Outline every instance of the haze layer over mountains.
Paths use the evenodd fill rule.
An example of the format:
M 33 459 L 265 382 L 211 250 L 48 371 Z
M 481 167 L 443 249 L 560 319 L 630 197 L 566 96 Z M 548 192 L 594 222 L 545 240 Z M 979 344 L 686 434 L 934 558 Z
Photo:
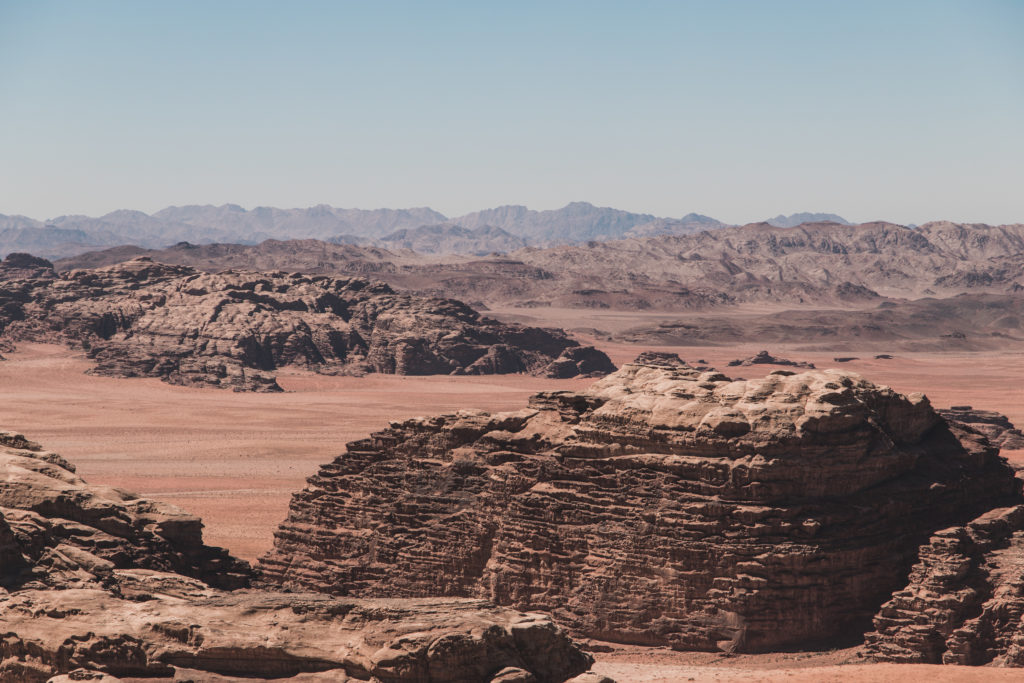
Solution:
M 196 244 L 219 243 L 257 244 L 267 239 L 317 239 L 334 243 L 416 250 L 421 253 L 450 253 L 481 254 L 512 251 L 527 246 L 550 246 L 590 241 L 662 235 L 683 235 L 724 227 L 726 223 L 693 212 L 680 218 L 665 218 L 576 202 L 556 210 L 534 211 L 524 206 L 508 205 L 451 218 L 429 208 L 363 210 L 337 208 L 325 205 L 293 209 L 258 207 L 249 211 L 237 205 L 168 207 L 151 215 L 140 211 L 118 210 L 100 217 L 69 215 L 42 221 L 18 215 L 0 215 L 0 256 L 13 252 L 28 252 L 48 258 L 60 258 L 103 247 L 129 244 L 149 248 L 159 248 L 185 241 Z M 786 227 L 810 221 L 846 222 L 833 214 L 801 213 L 769 219 L 770 224 Z

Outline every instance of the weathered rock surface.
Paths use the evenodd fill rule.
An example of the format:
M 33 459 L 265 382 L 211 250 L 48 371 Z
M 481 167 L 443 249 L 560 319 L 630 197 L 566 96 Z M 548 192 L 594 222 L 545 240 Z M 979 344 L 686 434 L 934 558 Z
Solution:
M 732 381 L 720 373 L 693 370 L 668 354 L 650 354 L 582 392 L 538 393 L 522 411 L 496 414 L 469 411 L 402 422 L 348 445 L 348 451 L 324 467 L 292 501 L 289 516 L 276 533 L 274 550 L 260 561 L 264 578 L 288 587 L 355 596 L 471 596 L 518 608 L 545 611 L 576 632 L 594 638 L 695 649 L 756 650 L 859 639 L 879 606 L 904 582 L 920 544 L 938 529 L 968 521 L 993 506 L 1022 502 L 1019 480 L 982 436 L 941 420 L 922 395 L 905 396 L 840 371 L 775 372 L 760 380 Z
M 280 390 L 271 372 L 283 366 L 296 366 L 323 373 L 480 374 L 523 372 L 547 376 L 603 375 L 615 369 L 605 355 L 591 347 L 581 347 L 561 331 L 504 324 L 484 317 L 458 301 L 397 294 L 386 285 L 359 278 L 307 277 L 299 274 L 239 272 L 205 274 L 185 266 L 166 266 L 144 257 L 106 268 L 76 271 L 54 278 L 0 280 L 0 332 L 10 339 L 59 340 L 85 348 L 97 364 L 97 373 L 123 377 L 154 376 L 181 385 L 208 385 L 258 391 Z
M 153 677 L 195 681 L 297 677 L 301 680 L 476 683 L 490 680 L 558 683 L 587 670 L 592 662 L 549 617 L 497 607 L 485 601 L 450 598 L 411 600 L 364 600 L 247 589 L 251 574 L 248 564 L 202 542 L 200 520 L 175 508 L 109 488 L 86 485 L 63 459 L 14 433 L 0 433 L 0 644 L 0 681 L 93 680 L 110 680 L 114 677 Z
M 967 426 L 983 434 L 995 445 L 1001 449 L 1010 450 L 1024 450 L 1024 433 L 1019 429 L 1004 415 L 995 411 L 979 410 L 969 406 L 952 406 L 951 408 L 939 411 L 944 418 Z
M 27 253 L 11 252 L 0 263 L 0 277 L 7 279 L 43 278 L 54 277 L 53 263 L 46 259 L 37 257 Z
M 401 600 L 354 600 L 315 594 L 294 594 L 247 590 L 224 593 L 197 586 L 172 585 L 170 591 L 135 594 L 126 599 L 98 589 L 24 591 L 0 598 L 0 625 L 7 634 L 0 644 L 0 680 L 45 681 L 51 675 L 83 668 L 117 676 L 171 678 L 177 670 L 197 672 L 196 681 L 216 680 L 215 675 L 259 679 L 277 679 L 322 672 L 326 681 L 485 683 L 489 681 L 559 682 L 588 669 L 592 660 L 544 615 L 525 614 L 477 600 L 441 599 Z
M 140 497 L 112 488 L 85 484 L 66 460 L 17 434 L 0 431 L 0 557 L 2 561 L 1 587 L 11 590 L 34 588 L 73 588 L 105 585 L 114 569 L 141 569 L 174 572 L 226 589 L 248 585 L 251 572 L 247 563 L 229 555 L 225 550 L 203 545 L 201 520 L 173 506 Z
M 938 531 L 920 550 L 919 560 L 912 570 L 906 587 L 894 593 L 874 619 L 876 631 L 866 636 L 866 649 L 873 659 L 884 661 L 978 665 L 989 664 L 1024 667 L 1024 512 L 1024 505 L 990 511 L 967 524 Z
M 767 350 L 762 350 L 750 358 L 731 361 L 726 365 L 731 367 L 740 366 L 750 366 L 760 364 L 766 364 L 795 367 L 809 369 L 814 369 L 815 367 L 813 363 L 801 361 L 796 361 L 772 356 Z

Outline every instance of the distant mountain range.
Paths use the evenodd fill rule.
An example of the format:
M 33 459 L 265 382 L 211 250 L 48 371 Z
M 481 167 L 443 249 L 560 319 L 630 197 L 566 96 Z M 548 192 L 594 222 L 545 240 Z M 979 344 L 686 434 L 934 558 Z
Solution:
M 850 225 L 850 223 L 840 216 L 830 213 L 816 213 L 802 212 L 792 214 L 787 216 L 781 214 L 773 218 L 767 219 L 765 222 L 772 226 L 784 228 L 795 227 L 807 223 L 820 223 L 827 222 L 836 223 L 842 225 Z
M 636 237 L 694 234 L 727 226 L 714 218 L 694 213 L 678 218 L 668 218 L 575 202 L 557 210 L 535 211 L 524 206 L 508 205 L 451 218 L 429 208 L 360 210 L 338 208 L 325 205 L 294 209 L 263 207 L 247 210 L 238 205 L 169 207 L 153 214 L 121 209 L 100 217 L 73 215 L 40 221 L 22 216 L 0 215 L 0 255 L 22 251 L 49 258 L 61 258 L 104 247 L 127 245 L 159 249 L 179 242 L 257 244 L 268 239 L 315 239 L 342 244 L 414 250 L 423 253 L 455 253 L 480 255 L 496 252 L 508 252 L 527 246 L 543 247 Z M 807 222 L 831 221 L 847 225 L 845 220 L 833 214 L 801 213 L 769 219 L 771 225 L 792 226 Z

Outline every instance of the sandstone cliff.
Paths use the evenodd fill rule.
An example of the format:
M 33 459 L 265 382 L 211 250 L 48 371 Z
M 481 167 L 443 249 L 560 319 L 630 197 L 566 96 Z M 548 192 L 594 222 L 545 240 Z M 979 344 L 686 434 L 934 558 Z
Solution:
M 453 683 L 559 683 L 586 670 L 592 661 L 546 616 L 497 607 L 484 601 L 447 598 L 415 600 L 363 600 L 247 589 L 251 574 L 248 564 L 202 542 L 200 520 L 178 509 L 114 489 L 87 485 L 65 460 L 18 435 L 0 431 L 0 634 L 0 681 L 42 682 L 57 674 L 70 674 L 66 680 L 93 680 L 101 675 L 203 681 L 294 677 L 310 680 L 391 683 L 442 681 Z
M 920 548 L 919 560 L 911 572 L 906 587 L 895 592 L 873 620 L 876 630 L 866 636 L 867 652 L 876 661 L 1012 666 L 1024 668 L 1024 506 L 1017 506 L 993 510 L 964 525 L 941 530 Z
M 116 376 L 156 376 L 175 384 L 220 386 L 242 390 L 279 391 L 272 371 L 283 366 L 295 366 L 323 373 L 482 374 L 522 372 L 552 377 L 597 376 L 614 370 L 606 355 L 590 347 L 582 347 L 560 331 L 503 324 L 483 317 L 461 302 L 397 294 L 386 285 L 359 278 L 308 277 L 299 274 L 239 272 L 204 274 L 185 266 L 163 265 L 144 257 L 106 268 L 76 271 L 58 277 L 0 280 L 0 330 L 8 339 L 59 340 L 85 348 L 97 364 L 96 372 Z
M 522 411 L 496 414 L 469 411 L 402 422 L 349 445 L 347 452 L 322 468 L 292 500 L 289 516 L 276 533 L 274 550 L 260 561 L 264 579 L 287 586 L 355 596 L 472 596 L 523 609 L 545 610 L 577 633 L 603 639 L 695 649 L 756 650 L 858 641 L 879 605 L 905 582 L 919 545 L 938 529 L 967 521 L 994 506 L 1021 502 L 1020 483 L 982 435 L 941 420 L 922 395 L 903 396 L 849 373 L 835 371 L 775 372 L 760 380 L 733 381 L 719 373 L 698 371 L 665 354 L 649 354 L 581 392 L 539 393 Z

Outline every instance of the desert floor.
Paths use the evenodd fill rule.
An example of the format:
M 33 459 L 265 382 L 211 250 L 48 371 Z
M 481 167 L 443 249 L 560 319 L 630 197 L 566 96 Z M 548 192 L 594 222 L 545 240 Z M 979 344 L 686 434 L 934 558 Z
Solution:
M 0 363 L 0 428 L 20 432 L 69 458 L 88 482 L 117 486 L 178 505 L 204 518 L 207 540 L 252 561 L 271 546 L 273 529 L 285 517 L 290 496 L 321 465 L 342 452 L 345 443 L 385 426 L 387 421 L 466 408 L 506 410 L 521 408 L 530 394 L 543 389 L 578 389 L 592 380 L 549 380 L 518 376 L 480 377 L 327 377 L 295 372 L 278 375 L 285 394 L 248 394 L 170 386 L 154 379 L 117 379 L 85 374 L 92 365 L 82 354 L 54 345 L 24 344 Z M 612 652 L 597 654 L 597 670 L 623 681 L 889 681 L 896 680 L 961 681 L 1022 680 L 1020 671 L 897 665 L 860 664 L 855 650 L 737 657 L 616 646 Z M 873 353 L 834 353 L 771 347 L 775 355 L 853 371 L 903 392 L 924 391 L 937 407 L 961 404 L 1003 412 L 1019 425 L 1024 425 L 1024 353 L 894 354 L 893 360 L 874 360 Z M 648 347 L 677 352 L 687 361 L 704 360 L 731 376 L 756 377 L 772 370 L 770 366 L 726 368 L 726 361 L 750 356 L 761 348 L 755 344 L 729 347 Z M 596 341 L 618 363 L 627 362 L 645 347 Z M 861 355 L 861 359 L 837 365 L 834 356 Z M 1024 452 L 1006 453 L 1013 461 L 1024 462 Z

